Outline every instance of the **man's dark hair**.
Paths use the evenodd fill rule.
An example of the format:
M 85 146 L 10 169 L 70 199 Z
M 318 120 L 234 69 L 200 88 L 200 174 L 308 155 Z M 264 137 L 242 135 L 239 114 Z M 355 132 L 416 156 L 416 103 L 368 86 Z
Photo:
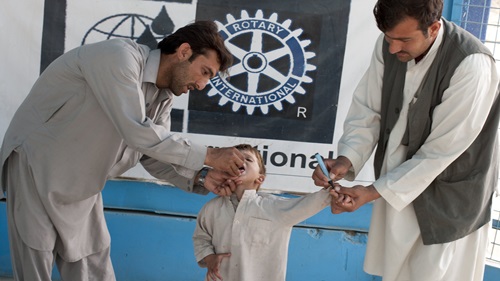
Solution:
M 436 21 L 441 19 L 443 7 L 443 0 L 378 0 L 373 11 L 378 28 L 383 32 L 389 31 L 406 18 L 409 17 L 416 19 L 419 23 L 419 28 L 427 37 L 427 31 L 429 26 Z
M 220 71 L 228 75 L 227 70 L 233 63 L 233 56 L 226 47 L 223 40 L 218 31 L 216 24 L 212 21 L 197 21 L 180 28 L 172 34 L 166 37 L 158 43 L 158 49 L 161 49 L 162 54 L 173 54 L 181 44 L 188 43 L 193 51 L 193 54 L 190 59 L 191 62 L 199 55 L 205 55 L 210 50 L 214 50 L 217 54 L 220 65 Z

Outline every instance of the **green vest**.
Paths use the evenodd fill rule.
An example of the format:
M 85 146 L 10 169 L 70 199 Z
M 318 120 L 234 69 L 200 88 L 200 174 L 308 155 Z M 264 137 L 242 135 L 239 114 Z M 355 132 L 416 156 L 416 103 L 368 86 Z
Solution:
M 490 221 L 492 198 L 498 179 L 498 168 L 497 137 L 500 109 L 498 97 L 492 106 L 488 117 L 479 135 L 467 150 L 453 162 L 414 200 L 413 204 L 423 239 L 425 245 L 451 242 L 471 233 Z M 423 144 L 430 133 L 434 109 L 441 101 L 443 93 L 448 87 L 455 70 L 466 56 L 477 53 L 491 54 L 487 48 L 476 38 L 454 24 L 443 19 L 444 31 L 443 39 L 436 56 L 416 94 L 419 98 L 410 107 L 408 114 L 408 124 L 402 144 L 408 146 L 407 160 L 411 158 Z M 388 45 L 385 41 L 383 50 L 384 64 L 380 134 L 374 162 L 376 178 L 379 178 L 387 144 L 391 131 L 399 117 L 399 112 L 402 107 L 405 78 L 407 64 L 399 61 L 396 56 L 389 54 Z

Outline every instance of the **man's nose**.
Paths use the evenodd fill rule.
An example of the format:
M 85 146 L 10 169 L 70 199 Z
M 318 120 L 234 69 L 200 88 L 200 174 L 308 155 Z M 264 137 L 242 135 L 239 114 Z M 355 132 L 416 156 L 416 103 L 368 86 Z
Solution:
M 195 82 L 197 90 L 203 90 L 209 82 L 209 81 L 208 77 L 207 79 L 203 78 L 204 79 L 201 79 Z
M 389 51 L 391 54 L 395 54 L 401 51 L 402 49 L 402 45 L 403 43 L 397 40 L 391 40 L 391 41 L 387 43 L 389 43 Z

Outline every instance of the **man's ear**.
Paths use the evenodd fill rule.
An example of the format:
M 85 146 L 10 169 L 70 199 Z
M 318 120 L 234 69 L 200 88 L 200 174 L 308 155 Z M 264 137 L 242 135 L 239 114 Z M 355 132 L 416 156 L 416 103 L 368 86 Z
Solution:
M 441 22 L 440 21 L 436 21 L 430 25 L 429 28 L 429 33 L 433 38 L 437 37 L 439 30 L 441 26 Z
M 192 50 L 189 43 L 183 43 L 177 48 L 176 52 L 178 57 L 180 61 L 184 61 L 189 59 L 190 58 L 192 54 Z

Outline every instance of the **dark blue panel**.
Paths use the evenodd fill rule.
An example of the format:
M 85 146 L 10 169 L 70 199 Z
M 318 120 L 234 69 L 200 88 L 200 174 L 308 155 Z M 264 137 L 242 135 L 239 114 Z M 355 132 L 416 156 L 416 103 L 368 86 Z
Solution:
M 500 280 L 500 267 L 492 265 L 486 265 L 485 270 L 483 281 L 496 281 Z
M 500 230 L 500 220 L 493 219 L 492 222 L 492 227 L 495 229 Z
M 12 276 L 12 266 L 10 257 L 10 253 L 8 241 L 7 223 L 6 210 L 6 204 L 4 200 L 0 200 L 0 276 Z
M 484 42 L 486 34 L 486 30 L 488 22 L 490 10 L 491 0 L 473 0 L 466 3 L 464 2 L 461 14 L 461 21 L 460 26 L 462 27 Z

